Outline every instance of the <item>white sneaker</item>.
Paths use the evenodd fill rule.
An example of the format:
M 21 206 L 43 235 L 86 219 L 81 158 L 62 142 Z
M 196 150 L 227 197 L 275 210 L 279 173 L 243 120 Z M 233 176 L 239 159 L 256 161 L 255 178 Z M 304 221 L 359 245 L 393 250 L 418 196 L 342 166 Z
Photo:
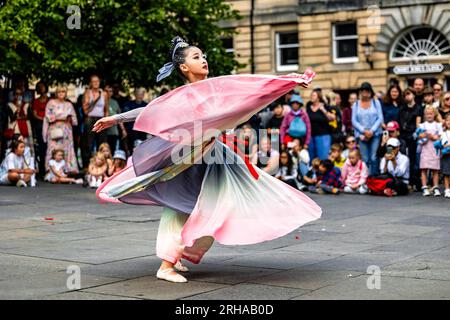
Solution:
M 430 196 L 431 194 L 428 188 L 429 187 L 424 187 L 422 188 L 423 196 Z
M 183 283 L 187 282 L 187 279 L 181 275 L 177 273 L 174 274 L 175 270 L 172 268 L 167 268 L 165 269 L 158 269 L 156 277 L 159 279 L 165 280 L 170 282 L 179 283 Z
M 19 179 L 16 184 L 17 187 L 27 187 L 27 183 L 24 181 L 20 179 Z
M 438 187 L 434 187 L 436 188 L 433 188 L 433 195 L 434 197 L 438 197 L 441 196 L 441 193 Z
M 182 272 L 188 272 L 189 270 L 189 268 L 182 264 L 180 260 L 178 260 L 178 262 L 174 265 L 174 269 L 177 271 Z
M 445 192 L 444 198 L 445 197 L 446 198 L 450 198 L 450 189 L 446 189 Z
M 354 193 L 354 190 L 349 186 L 345 186 L 344 188 L 344 192 L 347 193 Z

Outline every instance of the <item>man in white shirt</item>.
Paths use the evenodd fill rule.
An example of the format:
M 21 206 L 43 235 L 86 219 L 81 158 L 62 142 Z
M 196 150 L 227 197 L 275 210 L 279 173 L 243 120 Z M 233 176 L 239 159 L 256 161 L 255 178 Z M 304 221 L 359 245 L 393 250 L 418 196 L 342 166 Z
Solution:
M 408 157 L 399 151 L 400 147 L 400 141 L 396 138 L 390 138 L 387 142 L 387 149 L 385 154 L 380 163 L 380 172 L 383 174 L 389 173 L 394 177 L 393 182 L 387 184 L 387 190 L 385 190 L 385 194 L 392 196 L 393 195 L 404 195 L 408 194 L 409 170 L 410 163 Z

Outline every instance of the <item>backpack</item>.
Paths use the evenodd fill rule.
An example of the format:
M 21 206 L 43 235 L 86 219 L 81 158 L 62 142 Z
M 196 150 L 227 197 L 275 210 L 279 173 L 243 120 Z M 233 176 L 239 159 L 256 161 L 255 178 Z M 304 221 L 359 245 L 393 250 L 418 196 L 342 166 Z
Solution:
M 371 193 L 377 195 L 383 195 L 387 184 L 393 181 L 393 179 L 388 175 L 381 175 L 379 176 L 369 176 L 367 179 L 366 184 Z
M 289 136 L 293 137 L 294 138 L 301 138 L 306 136 L 307 130 L 305 122 L 302 120 L 300 116 L 295 116 L 294 120 L 291 122 L 288 131 Z

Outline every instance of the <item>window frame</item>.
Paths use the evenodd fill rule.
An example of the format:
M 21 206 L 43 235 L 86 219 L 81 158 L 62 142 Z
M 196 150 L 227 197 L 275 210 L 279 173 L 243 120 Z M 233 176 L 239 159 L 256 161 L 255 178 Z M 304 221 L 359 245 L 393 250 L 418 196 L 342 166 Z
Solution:
M 284 65 L 281 64 L 281 50 L 285 49 L 289 49 L 296 48 L 298 53 L 299 44 L 298 37 L 298 30 L 294 30 L 290 31 L 276 31 L 275 34 L 275 56 L 276 72 L 297 71 L 298 71 L 299 67 L 299 63 L 296 64 Z M 297 43 L 295 44 L 285 44 L 281 45 L 280 42 L 280 35 L 285 34 L 294 34 L 294 32 L 297 36 Z M 297 52 L 298 58 L 298 63 L 299 61 L 299 55 Z
M 357 22 L 352 20 L 353 21 L 337 22 L 333 23 L 332 28 L 332 35 L 333 57 L 333 63 L 336 64 L 352 63 L 359 62 L 358 49 L 358 38 L 359 40 Z M 337 49 L 337 42 L 341 40 L 356 40 L 356 56 L 343 58 L 337 57 L 338 50 Z M 336 26 L 340 25 L 349 24 L 354 22 L 356 29 L 356 33 L 355 35 L 345 36 L 336 36 Z

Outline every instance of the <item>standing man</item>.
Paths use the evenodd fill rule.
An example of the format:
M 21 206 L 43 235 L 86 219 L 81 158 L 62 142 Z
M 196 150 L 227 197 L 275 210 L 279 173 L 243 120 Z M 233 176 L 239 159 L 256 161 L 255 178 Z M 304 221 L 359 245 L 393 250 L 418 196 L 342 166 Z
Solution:
M 100 85 L 100 78 L 96 75 L 92 75 L 90 78 L 89 88 L 84 93 L 82 106 L 85 119 L 84 118 L 83 144 L 82 148 L 83 168 L 87 169 L 94 145 L 94 141 L 97 148 L 102 143 L 107 141 L 107 132 L 103 131 L 99 133 L 92 131 L 93 125 L 100 119 L 109 115 L 109 98 L 106 93 L 101 90 Z
M 421 106 L 423 101 L 423 91 L 425 87 L 425 84 L 423 79 L 421 78 L 416 78 L 414 81 L 413 88 L 415 92 L 415 100 L 417 105 Z

